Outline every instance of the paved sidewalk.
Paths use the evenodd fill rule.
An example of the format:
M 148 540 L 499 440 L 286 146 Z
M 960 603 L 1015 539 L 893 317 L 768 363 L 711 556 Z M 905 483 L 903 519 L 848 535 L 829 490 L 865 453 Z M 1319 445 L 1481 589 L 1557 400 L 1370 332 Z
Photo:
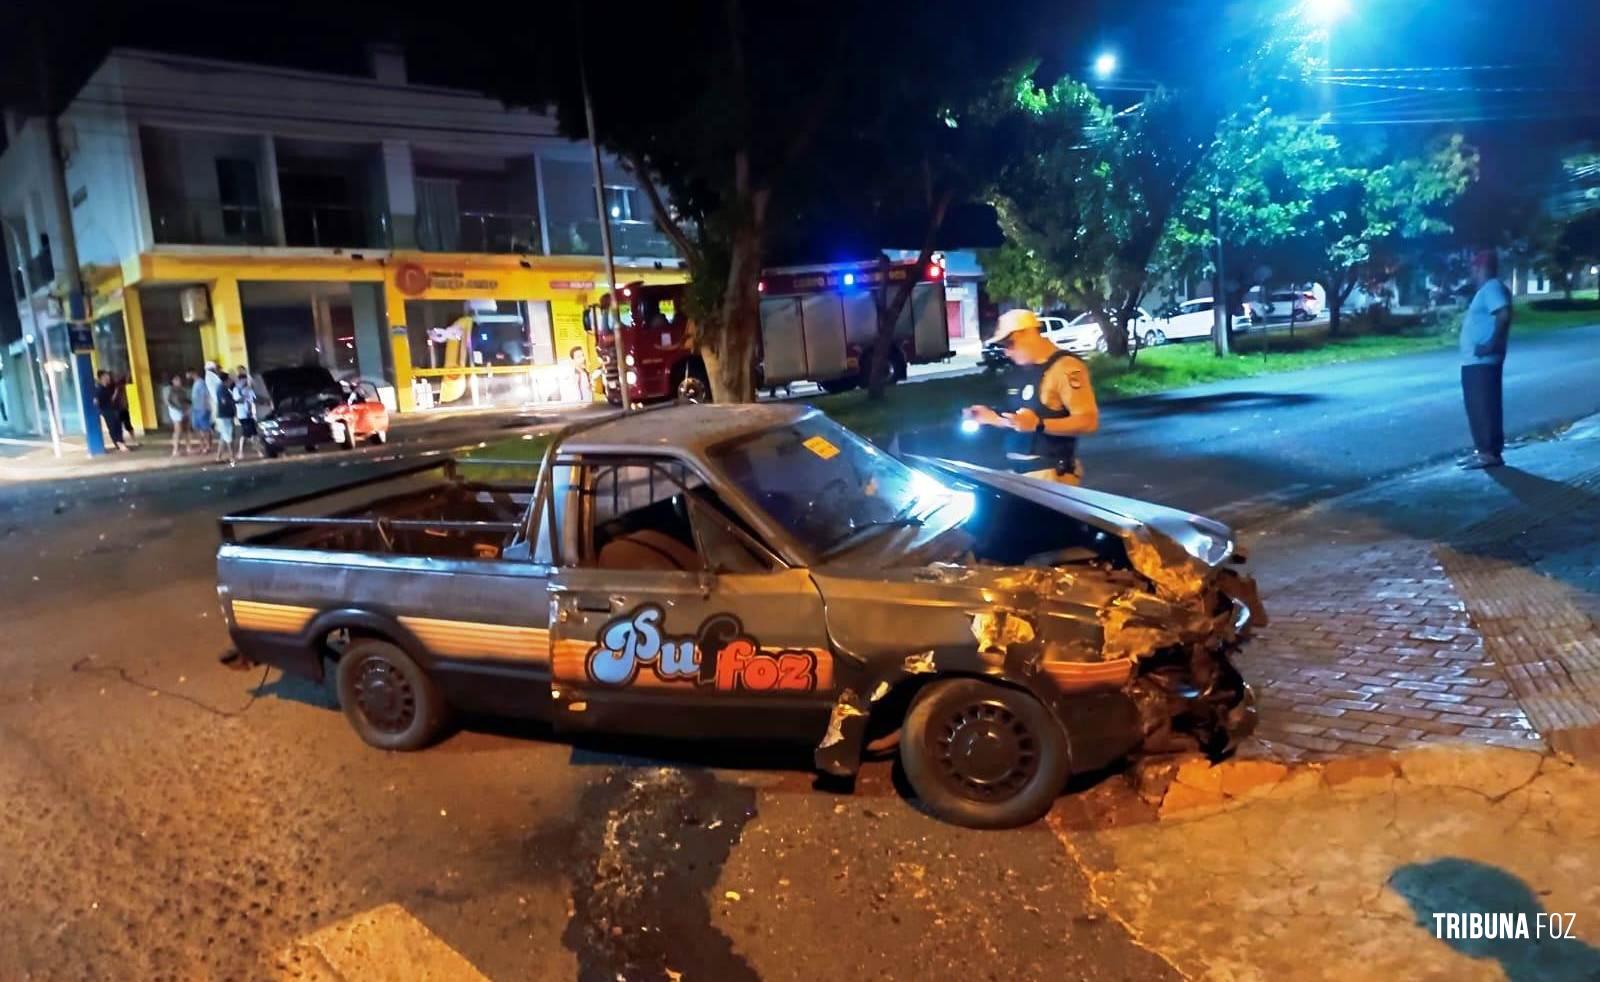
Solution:
M 1397 478 L 1311 508 L 1246 535 L 1273 621 L 1247 653 L 1242 666 L 1262 696 L 1262 723 L 1251 753 L 1293 760 L 1371 749 L 1460 741 L 1534 749 L 1549 746 L 1572 753 L 1600 745 L 1593 735 L 1600 727 L 1600 495 L 1600 427 L 1587 423 L 1557 438 L 1509 450 L 1506 469 L 1467 473 L 1447 466 Z
M 63 440 L 63 455 L 57 459 L 48 445 L 26 445 L 20 442 L 0 443 L 0 487 L 9 482 L 37 482 L 186 469 L 205 470 L 229 467 L 227 463 L 218 463 L 213 455 L 192 454 L 172 457 L 170 432 L 152 431 L 142 438 L 140 449 L 90 457 L 80 440 Z M 402 445 L 413 448 L 420 444 L 447 446 L 503 436 L 505 429 L 552 425 L 582 412 L 610 412 L 610 408 L 598 403 L 595 407 L 574 407 L 558 410 L 506 409 L 446 410 L 394 415 L 388 444 L 382 446 L 357 448 L 357 452 L 372 454 L 390 453 Z M 265 466 L 304 458 L 297 448 Z M 252 451 L 239 461 L 255 465 L 259 459 Z M 320 453 L 336 453 L 335 448 L 325 447 Z
M 1586 982 L 1600 978 L 1600 886 L 1592 872 L 1600 863 L 1600 773 L 1549 755 L 1458 744 L 1291 766 L 1238 760 L 1212 769 L 1199 760 L 1181 770 L 1165 796 L 1160 820 L 1097 830 L 1070 827 L 1058 811 L 1050 820 L 1064 847 L 1087 877 L 1094 897 L 1106 914 L 1186 979 L 1269 980 L 1385 979 Z M 1489 937 L 1472 937 L 1465 920 L 1493 916 Z M 1446 919 L 1455 917 L 1459 932 L 1451 937 Z

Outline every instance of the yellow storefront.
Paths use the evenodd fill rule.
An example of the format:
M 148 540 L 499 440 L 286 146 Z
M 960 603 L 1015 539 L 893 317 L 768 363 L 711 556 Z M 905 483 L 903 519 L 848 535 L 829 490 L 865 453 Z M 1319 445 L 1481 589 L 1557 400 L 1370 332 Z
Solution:
M 275 365 L 252 363 L 252 349 L 260 356 L 272 325 L 250 307 L 250 293 L 301 291 L 314 298 L 332 291 L 356 292 L 357 301 L 321 339 L 361 353 L 361 374 L 375 378 L 380 345 L 383 376 L 393 385 L 399 410 L 411 411 L 420 403 L 447 406 L 520 404 L 529 401 L 569 401 L 578 396 L 574 363 L 579 349 L 586 371 L 597 366 L 592 338 L 583 328 L 582 310 L 597 299 L 605 275 L 598 259 L 409 253 L 333 256 L 296 256 L 195 252 L 145 253 L 124 263 L 121 271 L 105 271 L 94 285 L 95 318 L 112 332 L 118 314 L 125 337 L 131 415 L 147 429 L 166 422 L 158 400 L 174 366 L 195 367 L 198 359 L 259 371 Z M 618 266 L 619 282 L 681 282 L 680 270 Z M 170 297 L 184 293 L 179 323 Z M 316 348 L 325 364 L 333 359 L 324 343 Z M 371 295 L 370 311 L 359 301 Z M 181 341 L 182 353 L 169 351 Z

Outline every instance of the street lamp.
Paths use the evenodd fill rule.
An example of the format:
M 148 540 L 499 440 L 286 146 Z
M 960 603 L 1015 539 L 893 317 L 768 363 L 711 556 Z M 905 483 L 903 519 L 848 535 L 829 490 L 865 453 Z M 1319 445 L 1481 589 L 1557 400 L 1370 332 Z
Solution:
M 1351 11 L 1351 5 L 1350 0 L 1306 0 L 1303 4 L 1303 13 L 1310 20 L 1324 26 L 1329 26 L 1347 16 Z
M 1096 77 L 1103 79 L 1111 77 L 1116 71 L 1118 67 L 1118 59 L 1115 53 L 1107 51 L 1098 55 L 1093 64 L 1093 70 Z

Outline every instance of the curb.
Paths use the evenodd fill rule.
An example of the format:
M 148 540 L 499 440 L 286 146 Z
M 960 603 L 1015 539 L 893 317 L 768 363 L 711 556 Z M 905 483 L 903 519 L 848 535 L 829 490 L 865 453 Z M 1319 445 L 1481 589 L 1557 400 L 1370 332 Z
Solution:
M 1409 750 L 1352 756 L 1307 763 L 1288 764 L 1265 759 L 1233 758 L 1214 763 L 1199 755 L 1143 762 L 1131 773 L 1138 795 L 1156 810 L 1160 822 L 1203 817 L 1264 800 L 1280 801 L 1302 799 L 1325 793 L 1364 795 L 1393 793 L 1402 784 L 1418 787 L 1449 787 L 1478 793 L 1495 803 L 1532 782 L 1550 762 L 1573 767 L 1571 758 L 1525 750 L 1465 744 L 1424 746 Z

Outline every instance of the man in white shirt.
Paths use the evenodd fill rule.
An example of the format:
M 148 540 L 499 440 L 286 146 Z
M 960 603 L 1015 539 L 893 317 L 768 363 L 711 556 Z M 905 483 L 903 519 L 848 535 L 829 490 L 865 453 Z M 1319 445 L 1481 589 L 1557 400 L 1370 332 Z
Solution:
M 1459 343 L 1462 358 L 1461 379 L 1466 412 L 1475 448 L 1474 453 L 1461 461 L 1460 466 L 1469 470 L 1503 466 L 1503 430 L 1502 374 L 1512 316 L 1511 297 L 1498 278 L 1497 253 L 1487 250 L 1474 255 L 1471 266 L 1472 277 L 1477 288 L 1463 319 Z

